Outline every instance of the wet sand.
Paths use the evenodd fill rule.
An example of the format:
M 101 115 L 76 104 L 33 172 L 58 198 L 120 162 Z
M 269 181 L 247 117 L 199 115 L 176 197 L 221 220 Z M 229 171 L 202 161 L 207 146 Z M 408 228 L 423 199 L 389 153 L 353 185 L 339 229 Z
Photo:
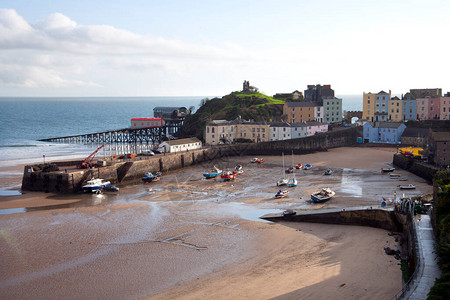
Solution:
M 0 209 L 8 209 L 60 203 L 64 208 L 0 215 L 0 248 L 2 252 L 0 268 L 0 295 L 6 299 L 110 298 L 115 299 L 153 298 L 158 299 L 177 298 L 264 299 L 276 297 L 283 299 L 322 299 L 326 298 L 359 299 L 389 298 L 401 288 L 401 271 L 397 261 L 383 252 L 385 246 L 395 247 L 394 239 L 385 230 L 363 227 L 300 223 L 287 223 L 275 224 L 258 220 L 258 216 L 290 208 L 298 210 L 361 205 L 378 205 L 383 197 L 391 197 L 398 184 L 405 184 L 380 173 L 380 169 L 390 163 L 395 149 L 380 149 L 340 148 L 322 152 L 294 157 L 294 163 L 313 163 L 313 170 L 295 172 L 300 185 L 290 190 L 288 198 L 274 199 L 276 179 L 282 175 L 282 157 L 267 156 L 265 165 L 249 164 L 250 157 L 232 157 L 214 162 L 219 168 L 232 167 L 239 163 L 243 165 L 245 173 L 232 182 L 222 182 L 218 180 L 201 180 L 202 172 L 212 167 L 213 162 L 170 172 L 157 183 L 122 186 L 119 194 L 62 196 L 35 193 L 18 196 L 0 197 Z M 309 201 L 309 194 L 320 186 L 333 186 L 337 193 L 337 197 L 322 205 L 315 205 Z M 429 193 L 432 188 L 422 179 L 399 169 L 400 174 L 419 187 L 413 194 Z M 328 166 L 334 169 L 333 175 L 324 177 L 323 172 Z M 285 156 L 286 168 L 291 164 L 291 156 Z

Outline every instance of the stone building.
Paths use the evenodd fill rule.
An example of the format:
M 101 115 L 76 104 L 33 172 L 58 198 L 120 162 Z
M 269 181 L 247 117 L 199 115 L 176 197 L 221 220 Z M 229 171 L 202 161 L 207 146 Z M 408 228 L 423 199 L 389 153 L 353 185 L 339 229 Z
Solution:
M 426 139 L 430 129 L 426 128 L 406 128 L 403 133 L 401 137 L 401 143 L 402 145 L 406 145 L 420 147 L 426 148 Z
M 433 98 L 438 98 L 442 96 L 442 89 L 440 88 L 428 88 L 424 89 L 410 89 L 410 92 L 406 93 L 402 98 L 403 99 L 413 100 L 415 99 L 428 97 Z
M 253 86 L 250 86 L 250 85 L 249 81 L 244 80 L 243 85 L 243 93 L 256 92 L 258 91 L 258 88 Z
M 274 95 L 273 96 L 274 99 L 283 99 L 289 101 L 303 101 L 303 94 L 297 90 L 293 91 L 295 92 L 289 93 L 278 93 Z
M 428 137 L 428 151 L 429 159 L 437 166 L 442 169 L 450 166 L 450 132 L 434 132 L 430 131 Z
M 322 85 L 319 84 L 315 85 L 307 85 L 307 89 L 305 90 L 304 91 L 304 97 L 305 101 L 320 101 L 326 98 L 331 98 L 335 97 L 335 94 L 333 89 L 331 89 L 331 85 Z

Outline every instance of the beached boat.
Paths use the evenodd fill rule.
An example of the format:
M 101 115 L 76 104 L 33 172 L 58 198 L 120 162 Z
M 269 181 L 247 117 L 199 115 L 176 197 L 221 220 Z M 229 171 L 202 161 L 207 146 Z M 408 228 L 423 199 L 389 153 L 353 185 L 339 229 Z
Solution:
M 319 191 L 312 194 L 311 193 L 311 198 L 314 202 L 319 203 L 324 202 L 331 199 L 335 194 L 335 192 L 330 189 L 331 188 L 326 187 L 324 188 L 323 188 Z
M 265 161 L 264 158 L 252 158 L 250 162 L 253 163 L 258 163 L 260 164 L 264 162 Z
M 331 175 L 333 171 L 331 169 L 327 169 L 324 174 L 325 175 Z
M 283 216 L 291 216 L 296 215 L 296 212 L 291 209 L 289 209 L 284 211 L 283 212 Z
M 286 168 L 285 171 L 285 173 L 294 173 L 294 168 L 292 167 L 288 168 Z
M 104 179 L 96 178 L 92 178 L 92 179 L 87 181 L 85 185 L 82 186 L 83 191 L 85 192 L 89 192 L 96 193 L 101 192 L 102 189 L 111 184 L 110 181 L 105 181 Z
M 287 185 L 289 181 L 287 177 L 286 179 L 284 176 L 284 171 L 282 171 L 282 177 L 276 182 L 277 186 L 280 186 Z M 283 160 L 283 170 L 284 170 L 285 169 L 284 164 L 284 153 L 282 154 Z
M 400 174 L 392 173 L 388 175 L 391 177 L 389 178 L 398 178 L 402 176 Z
M 241 165 L 237 165 L 235 168 L 235 170 L 233 172 L 238 175 L 243 174 L 244 170 L 243 172 L 243 167 Z
M 289 181 L 287 185 L 289 186 L 287 187 L 293 187 L 297 186 L 298 183 L 295 177 L 295 174 L 291 180 L 289 180 Z
M 154 174 L 150 173 L 152 172 L 148 172 L 140 179 L 144 182 L 142 183 L 147 183 L 159 181 L 162 174 L 160 173 L 162 172 L 158 172 Z
M 296 167 L 294 168 L 298 169 L 302 169 L 302 166 L 304 166 L 300 163 L 294 166 Z
M 407 184 L 409 185 L 399 185 L 398 187 L 401 189 L 415 189 L 416 187 L 416 186 L 412 184 Z
M 302 168 L 305 170 L 309 170 L 313 167 L 312 166 L 311 164 L 307 164 Z
M 203 174 L 203 175 L 206 179 L 211 178 L 213 178 L 219 176 L 222 172 L 223 171 L 214 166 L 209 172 Z
M 234 180 L 237 175 L 233 172 L 229 170 L 224 170 L 220 176 L 225 181 Z
M 381 168 L 381 172 L 387 173 L 388 172 L 392 172 L 396 169 L 394 168 Z
M 286 190 L 280 190 L 276 193 L 275 197 L 278 198 L 282 198 L 287 197 L 287 194 L 290 193 Z

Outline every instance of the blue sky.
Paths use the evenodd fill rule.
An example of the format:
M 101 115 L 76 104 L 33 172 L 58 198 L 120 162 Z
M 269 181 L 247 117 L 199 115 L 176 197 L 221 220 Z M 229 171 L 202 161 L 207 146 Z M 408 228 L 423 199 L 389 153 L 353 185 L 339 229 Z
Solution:
M 419 1 L 323 1 L 104 1 L 4 1 L 0 2 L 0 96 L 156 96 L 223 95 L 240 88 L 245 79 L 267 94 L 305 89 L 307 84 L 331 84 L 337 94 L 359 94 L 391 89 L 394 94 L 406 93 L 410 88 L 443 88 L 443 92 L 450 91 L 450 86 L 446 72 L 450 67 L 448 54 L 450 26 L 450 1 L 441 0 Z

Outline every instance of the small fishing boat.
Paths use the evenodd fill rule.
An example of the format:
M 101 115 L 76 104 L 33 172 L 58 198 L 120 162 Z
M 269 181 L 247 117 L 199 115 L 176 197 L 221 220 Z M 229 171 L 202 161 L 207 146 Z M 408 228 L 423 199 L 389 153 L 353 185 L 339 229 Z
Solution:
M 238 175 L 243 174 L 243 171 L 244 173 L 242 166 L 240 165 L 238 165 L 234 168 L 236 169 L 232 172 Z
M 294 166 L 296 167 L 294 168 L 298 169 L 302 169 L 302 166 L 304 166 L 300 163 Z
M 253 163 L 258 163 L 260 164 L 264 162 L 265 161 L 264 158 L 252 158 L 250 162 Z
M 314 202 L 319 203 L 324 202 L 331 199 L 335 194 L 335 192 L 330 189 L 331 188 L 326 187 L 324 188 L 323 188 L 319 191 L 315 193 L 311 194 L 311 198 Z
M 381 172 L 387 173 L 388 172 L 392 172 L 396 169 L 394 168 L 381 168 Z
M 233 172 L 229 170 L 224 170 L 221 175 L 220 177 L 225 181 L 234 180 L 237 175 Z
M 105 181 L 104 179 L 96 178 L 92 178 L 92 179 L 87 181 L 85 185 L 82 186 L 83 192 L 87 192 L 98 193 L 107 186 L 111 184 L 110 181 Z
M 312 166 L 311 164 L 307 164 L 302 168 L 305 170 L 309 170 L 313 167 Z
M 148 172 L 140 179 L 144 182 L 142 183 L 147 183 L 159 181 L 162 174 L 160 173 L 162 172 L 158 172 L 154 174 L 150 173 L 152 172 Z
M 391 177 L 389 178 L 398 178 L 402 176 L 400 174 L 392 173 L 388 175 Z
M 324 174 L 325 175 L 331 175 L 333 171 L 331 169 L 327 169 Z
M 278 198 L 282 198 L 287 197 L 287 194 L 290 193 L 286 190 L 280 190 L 276 193 L 275 197 Z
M 213 178 L 219 176 L 222 172 L 223 171 L 214 166 L 209 172 L 203 174 L 203 175 L 206 179 L 211 178 Z
M 283 212 L 283 216 L 289 216 L 296 215 L 296 212 L 291 209 L 289 209 L 284 211 Z
M 399 185 L 398 187 L 401 189 L 407 190 L 410 189 L 415 189 L 416 187 L 416 186 L 412 184 L 407 184 L 409 185 Z
M 288 184 L 289 180 L 286 178 L 283 177 L 279 179 L 276 184 L 278 185 L 276 186 L 283 186 Z
M 291 168 L 286 168 L 285 171 L 285 173 L 294 173 L 294 168 L 290 167 Z

